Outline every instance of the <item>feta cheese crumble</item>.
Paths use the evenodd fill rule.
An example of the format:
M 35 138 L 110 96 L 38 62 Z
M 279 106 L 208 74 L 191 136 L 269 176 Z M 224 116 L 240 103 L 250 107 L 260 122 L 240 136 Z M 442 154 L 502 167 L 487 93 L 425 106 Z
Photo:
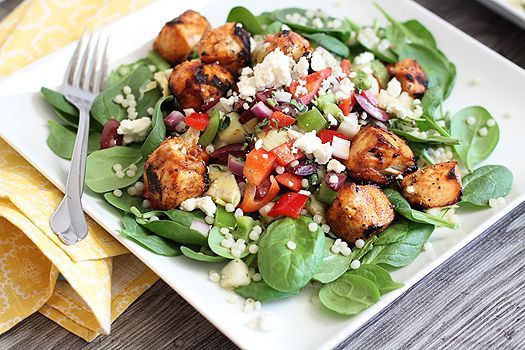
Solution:
M 217 209 L 216 205 L 210 196 L 202 196 L 204 197 L 192 198 L 187 199 L 181 203 L 180 208 L 185 211 L 192 211 L 197 208 L 201 210 L 208 216 L 214 216 Z
M 386 90 L 381 89 L 377 96 L 378 106 L 383 109 L 384 109 L 389 113 L 401 119 L 417 119 L 422 116 L 423 112 L 421 105 L 414 100 L 408 93 L 402 90 L 400 82 L 394 77 L 389 82 Z
M 117 131 L 118 135 L 123 135 L 123 143 L 128 144 L 134 142 L 140 142 L 144 141 L 148 134 L 150 130 L 151 126 L 151 119 L 145 117 L 133 120 L 127 119 L 121 121 Z

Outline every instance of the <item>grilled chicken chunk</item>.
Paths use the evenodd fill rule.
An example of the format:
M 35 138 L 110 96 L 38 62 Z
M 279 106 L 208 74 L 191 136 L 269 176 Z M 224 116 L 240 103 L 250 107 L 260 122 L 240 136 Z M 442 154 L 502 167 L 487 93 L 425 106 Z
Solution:
M 349 171 L 351 177 L 360 182 L 370 182 L 382 185 L 387 185 L 394 181 L 399 175 L 404 175 L 416 169 L 413 152 L 403 139 L 388 131 L 372 126 L 366 126 L 359 131 L 353 139 L 351 144 L 349 156 L 345 163 Z
M 169 210 L 177 207 L 186 199 L 202 196 L 207 190 L 209 186 L 209 181 L 205 159 L 205 153 L 197 143 L 195 138 L 190 139 L 183 136 L 167 138 L 148 158 L 145 165 L 144 180 L 144 197 L 150 200 L 153 209 Z
M 154 50 L 173 65 L 175 65 L 185 60 L 193 51 L 201 39 L 202 35 L 207 30 L 212 28 L 206 18 L 196 12 L 191 10 L 187 10 L 178 17 L 166 23 L 156 38 L 153 45 Z
M 203 36 L 200 42 L 198 52 L 200 58 L 203 63 L 213 63 L 217 62 L 234 74 L 238 73 L 240 68 L 247 66 L 250 62 L 250 49 L 251 45 L 250 40 L 250 34 L 240 26 L 235 23 L 230 22 L 212 30 L 208 30 Z
M 337 236 L 352 244 L 359 239 L 365 239 L 384 230 L 393 221 L 395 216 L 393 207 L 388 198 L 380 188 L 372 185 L 357 185 L 353 183 L 347 183 L 338 193 L 338 195 L 328 210 L 326 218 L 328 223 Z
M 297 62 L 302 57 L 307 55 L 313 51 L 309 41 L 299 34 L 289 30 L 284 30 L 272 36 L 268 36 L 266 40 L 267 41 L 263 51 L 257 54 L 257 61 L 261 62 L 268 53 L 272 52 L 278 48 L 285 54 L 293 58 Z
M 461 199 L 462 191 L 462 187 L 459 170 L 456 161 L 450 161 L 430 166 L 419 170 L 407 176 L 402 180 L 401 185 L 404 197 L 413 205 L 424 208 L 431 208 L 448 206 L 456 203 Z
M 169 84 L 172 94 L 176 96 L 184 109 L 192 108 L 199 112 L 205 104 L 215 101 L 217 101 L 227 93 L 234 84 L 234 77 L 227 69 L 217 64 L 203 64 L 196 60 L 182 62 L 174 68 L 169 79 Z
M 397 79 L 401 84 L 402 90 L 407 92 L 412 97 L 421 97 L 425 92 L 428 85 L 428 79 L 421 65 L 415 60 L 409 58 L 398 62 L 394 65 L 390 65 L 388 68 L 389 73 L 397 78 Z

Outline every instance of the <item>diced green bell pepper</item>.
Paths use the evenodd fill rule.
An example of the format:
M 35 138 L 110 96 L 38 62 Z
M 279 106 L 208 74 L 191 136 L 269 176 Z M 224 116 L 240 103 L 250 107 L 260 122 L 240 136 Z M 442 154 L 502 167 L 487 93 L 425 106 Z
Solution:
M 308 132 L 311 131 L 317 131 L 323 129 L 327 124 L 327 122 L 323 116 L 317 108 L 312 108 L 311 110 L 304 113 L 297 117 L 297 124 L 303 129 Z
M 209 145 L 214 139 L 218 131 L 221 117 L 221 112 L 217 110 L 212 110 L 208 124 L 206 128 L 202 134 L 199 139 L 199 144 L 203 146 Z

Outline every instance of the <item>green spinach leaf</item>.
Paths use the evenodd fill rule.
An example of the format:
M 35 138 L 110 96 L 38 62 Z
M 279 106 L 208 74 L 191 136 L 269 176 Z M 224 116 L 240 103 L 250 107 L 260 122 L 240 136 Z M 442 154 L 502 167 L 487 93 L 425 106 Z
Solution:
M 145 159 L 159 147 L 166 137 L 166 127 L 163 120 L 163 114 L 161 108 L 164 102 L 173 100 L 173 96 L 167 96 L 162 98 L 157 102 L 155 106 L 155 110 L 152 119 L 152 129 L 142 145 L 140 150 L 142 154 Z
M 149 235 L 144 228 L 137 224 L 135 220 L 132 216 L 127 215 L 122 218 L 124 229 L 120 231 L 121 235 L 135 242 L 145 248 L 157 254 L 167 256 L 177 256 L 181 254 L 180 250 L 170 241 L 155 235 Z
M 414 222 L 428 224 L 440 227 L 446 227 L 452 229 L 457 229 L 457 224 L 429 214 L 421 211 L 416 210 L 411 208 L 409 203 L 400 193 L 396 191 L 391 188 L 387 188 L 383 190 L 387 196 L 397 212 L 406 218 Z
M 505 197 L 511 191 L 513 180 L 513 173 L 507 168 L 500 165 L 487 165 L 479 168 L 462 178 L 463 188 L 463 193 L 461 203 L 468 203 L 480 206 L 486 206 L 489 204 L 489 200 L 493 198 Z
M 76 136 L 76 132 L 63 125 L 58 123 L 53 120 L 49 120 L 48 124 L 50 128 L 50 133 L 47 139 L 47 146 L 58 156 L 65 159 L 70 160 L 73 152 Z M 99 148 L 101 133 L 92 131 L 89 135 L 88 140 L 88 154 L 91 154 Z
M 260 273 L 267 284 L 277 290 L 285 292 L 291 292 L 302 288 L 310 281 L 321 263 L 323 257 L 324 239 L 324 234 L 320 227 L 314 232 L 309 231 L 308 225 L 313 222 L 310 218 L 304 217 L 298 219 L 284 218 L 276 221 L 268 226 L 268 228 L 259 241 L 259 247 L 258 260 Z M 290 249 L 287 244 L 290 242 L 295 245 L 295 249 Z
M 62 94 L 58 92 L 45 87 L 42 87 L 40 91 L 44 97 L 47 103 L 51 105 L 55 109 L 60 111 L 68 115 L 73 116 L 78 118 L 78 110 L 75 106 L 68 102 Z
M 382 295 L 394 290 L 400 288 L 404 286 L 404 284 L 393 281 L 389 273 L 384 269 L 377 265 L 363 264 L 358 269 L 349 271 L 349 273 L 361 276 L 369 280 L 374 283 L 379 290 Z
M 341 254 L 335 254 L 330 250 L 335 241 L 336 240 L 326 237 L 324 239 L 324 256 L 322 261 L 317 270 L 312 278 L 322 283 L 328 283 L 335 280 L 347 271 L 352 260 L 351 255 L 345 256 Z
M 314 33 L 312 34 L 303 34 L 303 36 L 309 39 L 314 42 L 318 45 L 333 53 L 341 57 L 346 58 L 350 56 L 350 50 L 347 45 L 346 45 L 338 39 L 332 36 L 328 35 L 324 33 Z
M 252 282 L 248 285 L 234 289 L 236 293 L 245 298 L 251 298 L 262 302 L 281 299 L 297 295 L 300 293 L 300 290 L 285 292 L 279 291 L 271 287 L 263 281 L 256 282 Z
M 242 6 L 238 6 L 231 9 L 229 13 L 227 18 L 227 22 L 237 22 L 242 24 L 244 28 L 253 35 L 259 34 L 263 34 L 264 31 L 257 17 L 252 14 L 249 10 Z
M 173 221 L 167 220 L 159 220 L 155 221 L 151 221 L 143 223 L 142 225 L 149 230 L 160 236 L 171 240 L 181 244 L 188 245 L 194 245 L 203 246 L 207 245 L 207 240 L 208 238 L 197 231 L 180 224 Z
M 473 166 L 477 163 L 487 158 L 495 148 L 499 140 L 499 127 L 489 112 L 484 108 L 480 106 L 471 106 L 463 109 L 455 114 L 451 122 L 451 134 L 462 141 L 459 145 L 453 146 L 457 154 L 464 162 L 467 168 L 471 171 Z M 494 125 L 490 127 L 486 123 L 493 120 Z M 487 135 L 479 134 L 484 127 Z
M 389 226 L 386 230 L 379 234 L 377 239 L 374 243 L 373 249 L 368 252 L 364 257 L 362 261 L 363 264 L 382 264 L 394 267 L 402 267 L 411 263 L 421 252 L 424 244 L 428 239 L 434 230 L 434 226 L 405 220 L 399 220 Z
M 181 245 L 180 249 L 183 255 L 193 260 L 204 262 L 207 262 L 214 263 L 227 261 L 227 259 L 223 257 L 219 256 L 214 256 L 205 254 L 201 252 L 197 252 L 187 247 Z
M 141 178 L 143 173 L 144 161 L 139 149 L 128 147 L 117 146 L 100 150 L 94 152 L 87 157 L 86 172 L 85 182 L 88 187 L 95 192 L 102 193 L 113 191 L 115 189 L 127 187 L 133 184 Z M 131 164 L 135 164 L 137 168 L 135 176 L 131 177 L 126 176 L 118 179 L 112 167 L 116 164 L 121 164 L 125 171 Z
M 104 194 L 104 198 L 105 198 L 107 202 L 116 208 L 123 211 L 127 213 L 131 213 L 130 207 L 136 207 L 138 210 L 145 211 L 142 206 L 143 198 L 139 196 L 131 196 L 123 189 L 121 197 L 116 197 L 112 192 L 108 192 Z
M 320 289 L 319 296 L 321 303 L 327 308 L 338 313 L 345 315 L 354 315 L 374 304 L 380 299 L 380 292 L 376 285 L 371 281 L 361 276 L 351 273 L 346 273 L 336 280 L 325 285 Z

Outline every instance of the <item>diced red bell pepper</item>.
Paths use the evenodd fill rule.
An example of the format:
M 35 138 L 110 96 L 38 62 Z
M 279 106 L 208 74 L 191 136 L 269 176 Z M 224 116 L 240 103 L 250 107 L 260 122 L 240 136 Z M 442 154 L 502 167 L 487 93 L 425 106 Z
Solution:
M 329 77 L 332 73 L 332 69 L 329 67 L 322 70 L 313 73 L 305 77 L 304 80 L 306 81 L 305 88 L 307 89 L 308 93 L 298 96 L 300 95 L 295 94 L 300 82 L 296 81 L 292 82 L 289 87 L 289 90 L 292 94 L 294 98 L 298 100 L 305 105 L 311 102 L 318 93 L 323 81 Z
M 207 126 L 209 121 L 209 117 L 207 114 L 195 112 L 189 115 L 184 118 L 184 122 L 189 126 L 194 128 L 200 131 L 204 131 L 205 130 Z
M 276 180 L 282 185 L 287 187 L 296 192 L 300 191 L 302 187 L 302 178 L 299 176 L 292 173 L 285 172 L 285 173 L 276 176 Z
M 347 59 L 342 59 L 340 65 L 342 69 L 342 71 L 348 75 L 352 72 L 350 70 L 351 66 L 351 61 Z
M 345 140 L 349 140 L 348 137 L 340 132 L 332 130 L 324 129 L 323 129 L 319 131 L 319 137 L 324 145 L 324 143 L 330 143 L 332 142 L 334 137 L 338 137 Z
M 243 173 L 246 178 L 248 183 L 258 186 L 268 178 L 274 169 L 274 165 L 276 161 L 277 157 L 274 153 L 268 152 L 262 148 L 258 149 L 254 149 L 247 155 Z
M 308 195 L 301 194 L 294 192 L 290 192 L 281 196 L 275 204 L 272 209 L 267 215 L 274 217 L 282 215 L 286 216 L 297 219 L 301 215 L 301 211 L 307 203 L 308 199 Z
M 270 118 L 270 122 L 269 125 L 271 128 L 279 128 L 286 127 L 292 125 L 296 122 L 296 119 L 279 111 L 275 111 Z
M 247 185 L 243 195 L 243 200 L 239 206 L 243 211 L 245 213 L 254 212 L 260 209 L 264 206 L 272 201 L 278 194 L 280 189 L 278 184 L 276 180 L 273 176 L 270 176 L 270 187 L 268 191 L 264 197 L 259 199 L 255 199 L 256 190 L 257 186 L 253 184 L 249 183 Z
M 271 150 L 271 153 L 275 154 L 277 158 L 276 160 L 279 165 L 285 166 L 296 160 L 300 159 L 304 157 L 304 155 L 300 149 L 296 149 L 296 153 L 292 152 L 293 146 L 294 141 L 289 141 L 278 146 Z
M 338 106 L 341 110 L 344 116 L 345 116 L 349 115 L 353 108 L 356 102 L 356 100 L 354 94 L 352 94 L 349 98 L 342 100 L 338 103 Z

